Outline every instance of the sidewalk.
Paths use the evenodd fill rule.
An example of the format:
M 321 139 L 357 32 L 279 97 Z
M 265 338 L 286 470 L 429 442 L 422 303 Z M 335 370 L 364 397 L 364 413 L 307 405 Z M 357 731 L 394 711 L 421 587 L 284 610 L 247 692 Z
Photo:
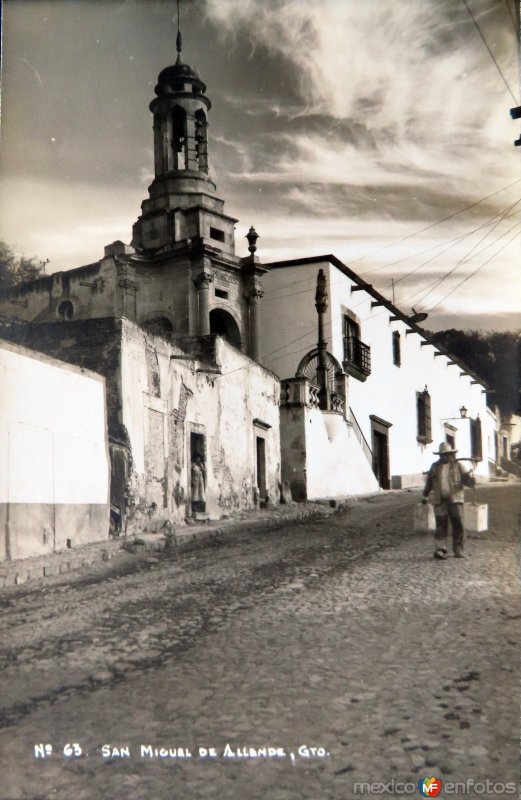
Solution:
M 310 502 L 282 504 L 258 511 L 240 513 L 231 518 L 180 526 L 171 532 L 144 533 L 138 536 L 112 538 L 71 549 L 23 559 L 0 563 L 0 589 L 95 566 L 113 559 L 144 551 L 161 551 L 168 549 L 183 551 L 241 532 L 259 532 L 273 530 L 288 523 L 318 517 L 328 517 L 336 511 L 358 502 L 359 498 L 347 498 L 341 501 Z

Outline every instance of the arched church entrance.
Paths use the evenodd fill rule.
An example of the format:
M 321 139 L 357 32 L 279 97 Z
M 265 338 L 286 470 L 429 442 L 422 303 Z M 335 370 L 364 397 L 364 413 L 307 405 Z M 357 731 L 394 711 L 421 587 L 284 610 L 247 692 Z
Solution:
M 210 313 L 210 334 L 223 336 L 228 343 L 241 350 L 241 336 L 239 328 L 236 321 L 230 313 L 222 309 L 213 309 Z

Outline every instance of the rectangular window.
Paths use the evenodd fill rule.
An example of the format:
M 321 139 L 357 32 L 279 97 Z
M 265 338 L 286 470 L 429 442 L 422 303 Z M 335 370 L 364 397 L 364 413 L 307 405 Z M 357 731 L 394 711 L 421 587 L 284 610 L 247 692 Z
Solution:
M 477 460 L 482 460 L 482 436 L 481 421 L 479 417 L 475 419 L 471 419 L 470 422 L 471 448 L 471 458 Z
M 394 331 L 392 335 L 392 339 L 393 361 L 394 365 L 401 366 L 401 339 L 399 331 Z
M 423 443 L 428 443 L 432 442 L 431 422 L 431 399 L 428 390 L 426 389 L 422 392 L 417 392 L 417 440 Z
M 215 296 L 222 299 L 228 299 L 228 295 L 229 296 L 227 291 L 216 288 L 215 291 Z
M 361 380 L 365 380 L 371 373 L 371 360 L 370 347 L 360 340 L 360 325 L 354 320 L 346 315 L 344 318 L 344 368 L 347 373 Z
M 226 241 L 225 240 L 225 235 L 223 231 L 219 229 L 212 227 L 210 227 L 210 237 L 215 240 L 222 242 Z

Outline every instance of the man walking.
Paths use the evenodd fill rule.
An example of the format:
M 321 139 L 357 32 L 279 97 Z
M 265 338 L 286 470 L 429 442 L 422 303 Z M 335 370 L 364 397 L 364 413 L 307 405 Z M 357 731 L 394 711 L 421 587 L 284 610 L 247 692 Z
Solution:
M 465 469 L 455 457 L 456 451 L 448 442 L 442 442 L 436 454 L 440 456 L 439 460 L 433 463 L 428 473 L 423 496 L 422 503 L 427 503 L 426 497 L 432 492 L 436 524 L 434 559 L 447 559 L 447 549 L 448 523 L 450 517 L 452 527 L 453 552 L 456 558 L 464 558 L 464 540 L 465 536 L 463 524 L 464 484 L 471 487 L 475 486 L 475 480 L 471 473 Z

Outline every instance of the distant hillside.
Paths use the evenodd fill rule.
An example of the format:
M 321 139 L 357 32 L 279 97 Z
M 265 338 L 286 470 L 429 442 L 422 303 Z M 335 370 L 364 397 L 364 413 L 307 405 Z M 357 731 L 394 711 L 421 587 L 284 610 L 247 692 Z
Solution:
M 434 340 L 445 347 L 462 360 L 465 364 L 482 378 L 495 390 L 495 394 L 489 395 L 489 404 L 496 404 L 502 413 L 521 413 L 521 331 L 509 332 L 492 332 L 466 331 L 450 329 L 430 334 Z

